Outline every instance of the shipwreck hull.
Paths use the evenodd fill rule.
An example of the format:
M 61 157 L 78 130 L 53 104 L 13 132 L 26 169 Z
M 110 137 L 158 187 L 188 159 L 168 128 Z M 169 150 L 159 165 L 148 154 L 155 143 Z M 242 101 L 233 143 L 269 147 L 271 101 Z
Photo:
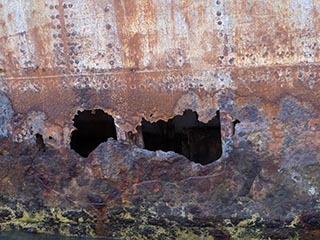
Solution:
M 0 135 L 1 139 L 0 160 L 0 230 L 18 229 L 55 234 L 103 236 L 128 239 L 198 239 L 294 238 L 317 239 L 320 234 L 319 192 L 320 184 L 320 118 L 319 114 L 320 4 L 313 0 L 253 1 L 246 0 L 192 1 L 65 1 L 57 0 L 36 1 L 0 0 Z M 154 123 L 160 120 L 166 121 L 183 114 L 186 109 L 197 113 L 199 121 L 205 124 L 219 114 L 222 154 L 209 164 L 198 164 L 175 152 L 148 151 L 141 132 L 142 120 Z M 101 110 L 113 117 L 117 136 L 101 144 L 86 157 L 80 156 L 70 145 L 76 115 L 86 110 Z

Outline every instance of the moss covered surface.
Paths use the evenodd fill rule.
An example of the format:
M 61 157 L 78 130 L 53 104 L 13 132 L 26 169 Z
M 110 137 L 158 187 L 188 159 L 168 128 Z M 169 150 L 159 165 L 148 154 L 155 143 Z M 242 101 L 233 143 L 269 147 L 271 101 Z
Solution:
M 303 218 L 297 216 L 289 221 L 285 223 L 278 221 L 267 221 L 261 218 L 258 214 L 253 214 L 249 219 L 239 219 L 236 217 L 229 219 L 193 219 L 189 217 L 181 218 L 162 218 L 154 215 L 152 211 L 144 206 L 137 207 L 135 206 L 118 206 L 107 211 L 103 220 L 98 217 L 94 212 L 79 208 L 44 208 L 40 210 L 31 210 L 22 204 L 18 203 L 15 205 L 0 207 L 0 227 L 1 231 L 17 230 L 32 233 L 36 233 L 57 234 L 67 236 L 80 236 L 107 237 L 114 239 L 187 239 L 206 239 L 210 240 L 223 239 L 303 239 L 303 236 L 318 236 L 318 230 L 310 228 L 306 230 L 307 223 L 303 222 Z M 315 221 L 319 215 L 309 216 L 309 224 Z

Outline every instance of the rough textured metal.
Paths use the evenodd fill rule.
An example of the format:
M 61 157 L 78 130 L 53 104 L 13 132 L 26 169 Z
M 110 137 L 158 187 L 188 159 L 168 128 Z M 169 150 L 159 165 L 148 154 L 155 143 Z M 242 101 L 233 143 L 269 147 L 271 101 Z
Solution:
M 116 236 L 134 237 L 130 224 L 147 227 L 152 224 L 152 230 L 138 231 L 137 236 L 160 236 L 164 230 L 149 221 L 164 218 L 171 231 L 166 237 L 183 237 L 183 230 L 192 235 L 208 219 L 201 237 L 221 235 L 242 239 L 241 227 L 250 227 L 250 221 L 271 228 L 285 228 L 286 237 L 302 233 L 303 226 L 318 234 L 319 224 L 311 220 L 320 218 L 316 213 L 319 206 L 320 132 L 319 100 L 320 94 L 319 70 L 320 50 L 320 3 L 315 0 L 226 0 L 208 1 L 95 0 L 71 1 L 53 0 L 0 0 L 0 109 L 4 112 L 0 120 L 0 135 L 3 139 L 1 161 L 3 169 L 11 169 L 20 174 L 16 184 L 10 185 L 16 175 L 1 169 L 1 193 L 28 199 L 39 198 L 48 209 L 56 207 L 55 222 L 64 221 L 58 208 L 83 207 L 92 213 L 98 209 L 100 219 L 85 217 L 83 234 L 104 234 L 112 225 Z M 206 122 L 215 116 L 216 110 L 220 110 L 223 148 L 222 158 L 209 166 L 198 166 L 181 157 L 179 165 L 167 155 L 156 157 L 156 162 L 152 161 L 154 153 L 144 151 L 140 160 L 130 154 L 130 146 L 123 147 L 120 143 L 112 142 L 102 146 L 115 154 L 108 155 L 93 153 L 88 164 L 70 150 L 69 144 L 73 118 L 78 110 L 99 108 L 114 116 L 120 140 L 125 140 L 129 131 L 134 133 L 142 118 L 154 122 L 160 119 L 167 120 L 189 108 L 198 112 L 200 121 Z M 56 178 L 44 178 L 64 166 L 79 166 L 79 172 L 85 171 L 93 182 L 88 188 L 77 182 L 84 175 L 71 173 L 64 169 Z M 47 153 L 32 153 L 21 146 L 35 147 L 35 133 L 42 134 Z M 21 196 L 20 185 L 35 180 L 34 192 Z M 87 200 L 101 202 L 97 195 L 110 205 L 99 208 L 86 205 Z M 104 211 L 120 206 L 122 210 L 114 220 Z M 274 235 L 260 230 L 251 234 L 264 238 Z M 37 162 L 31 170 L 24 164 L 27 158 Z M 128 213 L 133 205 L 139 209 L 127 220 Z M 93 191 L 85 200 L 81 198 L 82 192 Z M 66 160 L 52 167 L 48 161 Z M 232 129 L 235 118 L 241 122 Z M 171 221 L 181 228 L 170 228 Z M 98 225 L 89 231 L 89 223 Z M 117 189 L 115 196 L 107 189 Z M 109 187 L 103 190 L 101 186 L 107 182 Z M 58 201 L 55 195 L 62 191 L 61 197 Z M 35 178 L 24 177 L 25 171 Z M 165 206 L 156 212 L 154 206 Z M 13 166 L 12 160 L 22 159 Z M 171 194 L 172 199 L 161 199 Z M 279 218 L 281 223 L 272 225 Z M 216 218 L 222 221 L 214 225 Z M 117 221 L 123 224 L 117 229 Z M 69 234 L 81 233 L 69 230 Z M 5 204 L 12 209 L 8 200 Z M 105 170 L 103 165 L 111 167 Z

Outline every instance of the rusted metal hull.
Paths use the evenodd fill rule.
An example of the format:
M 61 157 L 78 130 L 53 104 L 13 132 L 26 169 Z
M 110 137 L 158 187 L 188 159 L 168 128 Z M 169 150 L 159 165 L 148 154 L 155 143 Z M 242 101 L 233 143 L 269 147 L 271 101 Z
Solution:
M 320 180 L 316 170 L 320 168 L 320 122 L 319 110 L 320 84 L 319 80 L 320 54 L 320 4 L 315 0 L 260 1 L 256 0 L 182 1 L 121 0 L 95 1 L 90 0 L 65 2 L 60 0 L 36 1 L 0 0 L 0 99 L 3 112 L 0 129 L 3 140 L 1 160 L 5 170 L 9 159 L 36 158 L 40 163 L 36 172 L 46 176 L 55 169 L 44 158 L 58 159 L 65 155 L 66 166 L 79 166 L 80 171 L 76 176 L 63 171 L 43 186 L 39 180 L 35 186 L 47 207 L 83 208 L 99 214 L 98 227 L 85 231 L 85 234 L 105 234 L 107 221 L 112 222 L 109 227 L 115 226 L 105 211 L 120 206 L 129 211 L 126 207 L 146 205 L 147 213 L 139 210 L 133 221 L 142 216 L 170 220 L 172 216 L 193 222 L 216 218 L 223 219 L 219 227 L 207 226 L 204 234 L 209 234 L 210 227 L 216 230 L 220 228 L 237 238 L 242 238 L 237 231 L 232 231 L 222 222 L 235 216 L 243 220 L 254 214 L 267 222 L 278 218 L 277 211 L 286 218 L 280 220 L 291 234 L 301 234 L 302 225 L 316 233 L 319 226 L 307 221 L 318 208 Z M 143 164 L 128 152 L 132 146 L 120 147 L 114 142 L 100 147 L 111 152 L 107 163 L 104 154 L 93 153 L 89 158 L 89 165 L 79 157 L 70 149 L 70 134 L 73 129 L 72 120 L 77 111 L 85 109 L 102 109 L 114 117 L 119 141 L 129 141 L 126 137 L 129 131 L 135 133 L 143 118 L 152 122 L 169 119 L 187 109 L 197 111 L 200 121 L 207 122 L 220 110 L 223 148 L 223 157 L 212 165 L 204 166 L 197 165 L 184 158 L 169 163 L 160 157 L 155 168 L 152 153 L 142 152 L 147 162 Z M 20 185 L 32 180 L 24 177 L 29 168 L 18 161 L 13 169 L 22 181 L 11 186 L 14 176 L 1 178 L 0 191 L 23 199 L 23 192 L 18 190 Z M 41 134 L 50 153 L 31 155 L 22 149 L 22 145 L 33 148 L 35 144 L 35 133 Z M 80 196 L 88 192 L 100 196 L 107 204 L 98 209 Z M 114 200 L 107 190 L 101 190 L 106 182 L 118 191 Z M 84 177 L 84 168 L 90 175 L 87 189 L 77 182 Z M 169 212 L 158 212 L 153 217 L 152 208 L 164 205 Z M 198 210 L 186 215 L 183 208 L 196 205 Z M 116 165 L 112 176 L 103 166 L 111 166 Z M 161 198 L 167 194 L 172 195 L 173 202 Z M 135 163 L 124 163 L 121 159 L 126 157 Z M 169 172 L 164 179 L 156 172 Z M 224 211 L 225 215 L 214 207 L 209 210 L 215 204 Z M 301 229 L 296 231 L 291 229 L 291 223 Z M 182 177 L 175 176 L 185 167 Z M 233 122 L 236 118 L 241 122 L 234 127 Z M 90 219 L 90 223 L 97 224 L 97 219 Z M 136 225 L 150 223 L 136 221 Z M 121 214 L 124 226 L 127 220 Z M 190 188 L 195 195 L 189 196 Z M 99 179 L 101 184 L 92 184 Z M 55 198 L 58 191 L 61 198 Z M 67 181 L 67 186 L 60 185 Z M 225 205 L 217 204 L 226 201 Z

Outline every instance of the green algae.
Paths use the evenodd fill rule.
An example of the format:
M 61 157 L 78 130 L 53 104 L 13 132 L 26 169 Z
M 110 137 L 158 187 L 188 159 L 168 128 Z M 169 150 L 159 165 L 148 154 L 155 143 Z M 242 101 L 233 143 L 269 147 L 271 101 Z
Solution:
M 221 235 L 228 239 L 246 239 L 250 240 L 267 239 L 263 227 L 263 220 L 259 214 L 253 214 L 250 218 L 235 222 L 230 219 L 225 219 L 220 222 L 210 222 L 205 226 L 197 225 L 193 217 L 189 215 L 185 217 L 185 222 L 179 222 L 167 219 L 160 219 L 154 218 L 151 223 L 149 211 L 142 207 L 139 209 L 138 214 L 134 215 L 128 211 L 124 211 L 117 215 L 99 222 L 98 220 L 93 218 L 85 209 L 73 209 L 47 208 L 40 210 L 29 210 L 18 203 L 15 207 L 1 206 L 0 211 L 6 211 L 6 218 L 1 220 L 0 225 L 1 231 L 19 230 L 37 233 L 53 234 L 59 234 L 65 236 L 87 236 L 96 237 L 100 235 L 106 236 L 111 238 L 130 239 L 179 239 L 183 240 L 192 239 L 196 240 L 204 239 L 213 240 L 218 239 Z M 292 221 L 285 225 L 285 228 L 294 230 L 300 223 L 298 215 Z M 299 239 L 298 234 L 292 235 L 287 238 L 292 240 Z M 103 231 L 97 231 L 99 226 Z M 155 217 L 154 210 L 152 216 Z M 192 223 L 193 225 L 187 226 Z

